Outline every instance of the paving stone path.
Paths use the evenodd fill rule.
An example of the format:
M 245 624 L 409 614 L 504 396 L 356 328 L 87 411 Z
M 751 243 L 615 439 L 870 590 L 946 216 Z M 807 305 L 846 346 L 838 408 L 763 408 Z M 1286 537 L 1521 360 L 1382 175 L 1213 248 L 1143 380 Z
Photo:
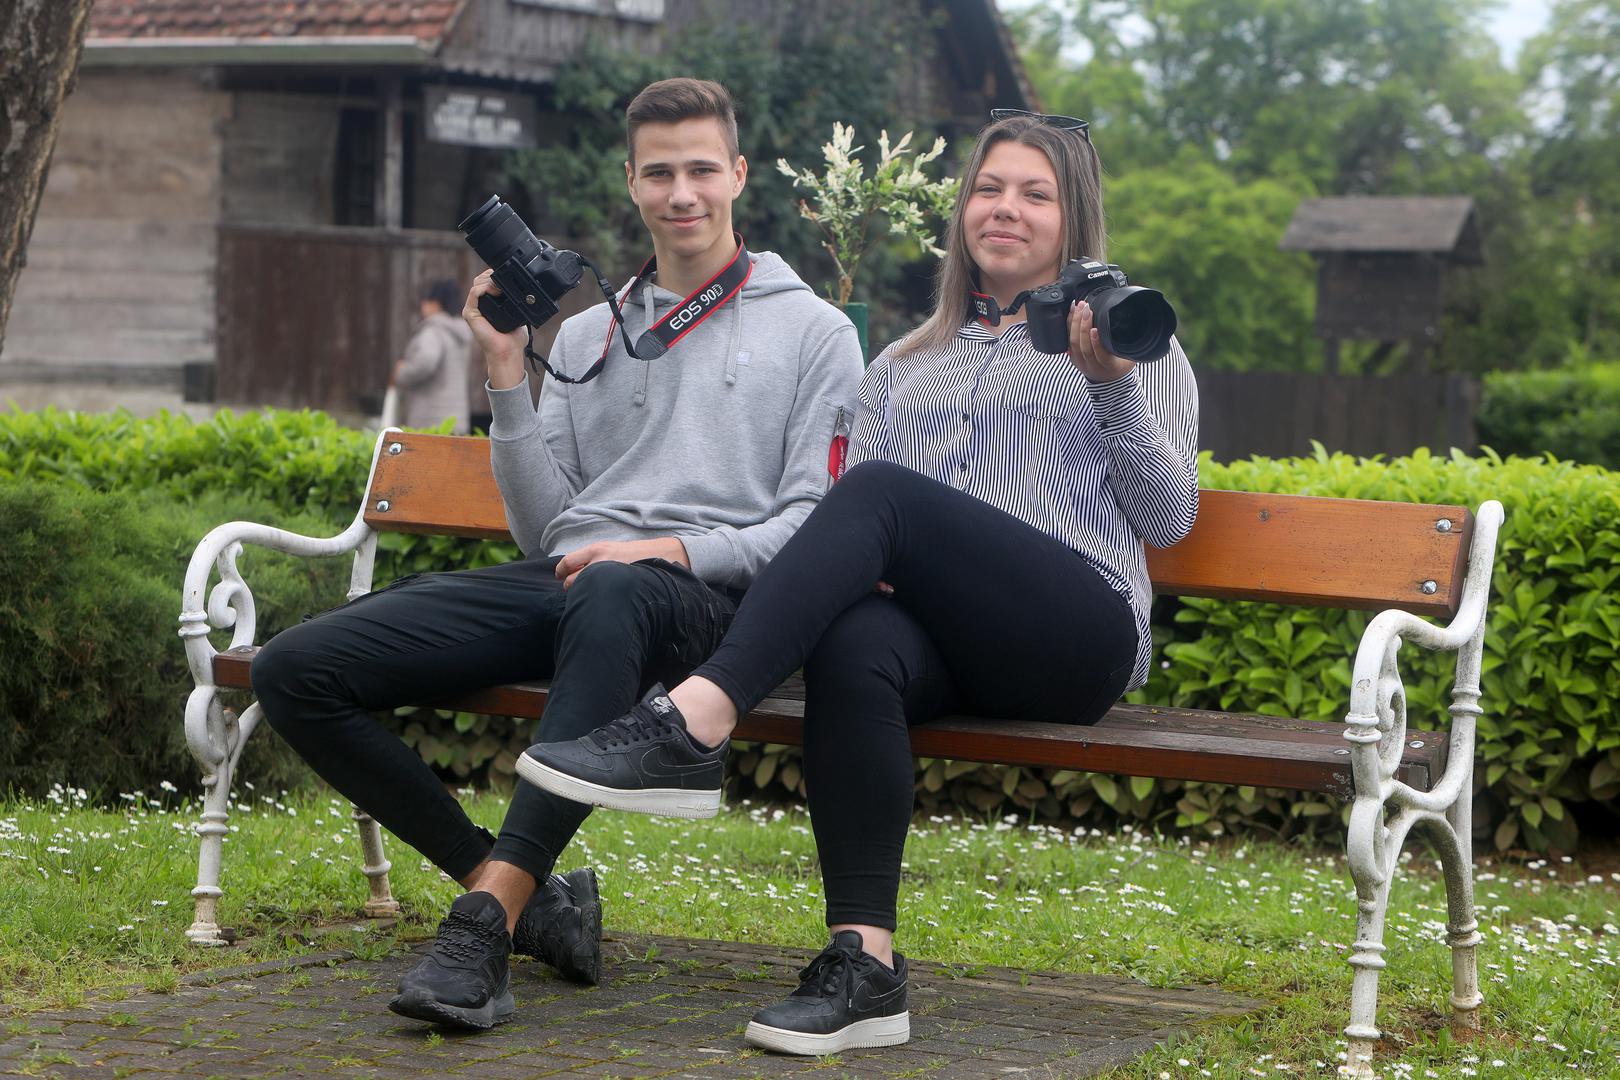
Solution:
M 362 1078 L 462 1076 L 509 1080 L 557 1076 L 723 1078 L 776 1077 L 806 1073 L 882 1077 L 1086 1077 L 1134 1058 L 1200 1021 L 1257 1010 L 1262 1004 L 1213 989 L 1158 990 L 1127 979 L 916 963 L 911 968 L 912 1041 L 902 1047 L 856 1051 L 822 1060 L 764 1054 L 743 1044 L 740 1033 L 754 1012 L 790 992 L 811 952 L 743 944 L 609 934 L 604 985 L 592 989 L 562 981 L 539 962 L 514 961 L 515 1020 L 482 1035 L 457 1034 L 400 1018 L 385 1009 L 397 980 L 416 958 L 409 950 L 366 961 L 344 952 L 321 953 L 291 962 L 209 972 L 184 981 L 173 993 L 139 993 L 63 1011 L 12 1016 L 0 1025 L 0 1074 L 72 1077 L 256 1077 L 300 1073 Z

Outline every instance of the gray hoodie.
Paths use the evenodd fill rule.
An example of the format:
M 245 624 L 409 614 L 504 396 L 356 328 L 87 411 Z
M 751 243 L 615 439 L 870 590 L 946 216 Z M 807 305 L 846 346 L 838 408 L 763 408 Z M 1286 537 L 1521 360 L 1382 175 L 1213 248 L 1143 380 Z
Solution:
M 529 557 L 563 554 L 597 541 L 680 537 L 695 575 L 713 585 L 745 589 L 801 523 L 829 486 L 828 450 L 836 431 L 852 427 L 862 366 L 855 329 L 840 311 L 815 295 L 780 257 L 769 252 L 752 254 L 753 268 L 740 296 L 725 304 L 660 358 L 645 362 L 629 357 L 617 332 L 601 376 L 581 386 L 547 380 L 537 411 L 525 386 L 491 391 L 491 457 L 511 532 Z M 600 356 L 611 318 L 605 302 L 563 322 L 549 358 L 552 367 L 578 377 Z M 632 341 L 682 298 L 649 282 L 621 301 Z

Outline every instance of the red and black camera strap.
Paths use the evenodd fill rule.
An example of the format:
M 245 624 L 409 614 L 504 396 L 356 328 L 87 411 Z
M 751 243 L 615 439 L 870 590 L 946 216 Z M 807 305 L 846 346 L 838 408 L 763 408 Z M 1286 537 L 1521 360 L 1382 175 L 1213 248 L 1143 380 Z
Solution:
M 740 234 L 733 233 L 737 248 L 730 262 L 713 277 L 701 285 L 631 344 L 618 299 L 604 278 L 598 273 L 598 282 L 610 306 L 610 319 L 603 349 L 596 362 L 581 376 L 571 377 L 559 372 L 532 350 L 532 327 L 526 355 L 559 381 L 570 384 L 580 384 L 594 380 L 603 370 L 616 328 L 623 337 L 627 353 L 633 358 L 649 360 L 661 357 L 699 325 L 741 291 L 751 273 L 752 263 Z M 629 296 L 642 283 L 656 273 L 656 257 L 649 259 L 620 295 Z M 581 261 L 595 273 L 596 268 L 582 257 Z
M 636 340 L 631 356 L 645 360 L 655 359 L 663 355 L 741 290 L 751 274 L 752 264 L 741 235 L 733 232 L 737 249 L 731 261 L 713 277 L 702 284 Z M 656 273 L 656 256 L 649 259 L 621 295 L 629 295 L 640 285 Z M 611 326 L 601 355 L 604 360 L 611 345 L 612 331 Z
M 980 292 L 975 289 L 969 289 L 968 317 L 978 321 L 987 328 L 999 326 L 1002 316 L 1015 314 L 1023 305 L 1029 295 L 1030 289 L 1019 293 L 1008 307 L 1002 308 L 994 297 Z

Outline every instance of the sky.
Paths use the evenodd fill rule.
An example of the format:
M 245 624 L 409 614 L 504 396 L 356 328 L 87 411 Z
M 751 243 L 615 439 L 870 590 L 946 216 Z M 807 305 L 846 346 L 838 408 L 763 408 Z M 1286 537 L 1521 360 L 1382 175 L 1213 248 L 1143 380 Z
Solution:
M 1504 64 L 1513 65 L 1524 42 L 1544 28 L 1549 18 L 1550 0 L 1498 0 L 1499 8 L 1487 28 L 1502 50 Z M 999 6 L 1005 11 L 1015 11 L 1035 6 L 1045 0 L 1000 0 Z
M 1518 51 L 1525 41 L 1545 27 L 1549 17 L 1549 0 L 1506 0 L 1489 25 L 1489 30 L 1502 49 L 1505 61 L 1510 64 L 1516 59 Z

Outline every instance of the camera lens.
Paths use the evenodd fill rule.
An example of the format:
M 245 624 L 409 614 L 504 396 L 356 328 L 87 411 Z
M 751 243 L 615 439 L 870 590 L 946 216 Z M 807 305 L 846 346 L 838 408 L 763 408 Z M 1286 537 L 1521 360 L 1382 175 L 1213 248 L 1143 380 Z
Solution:
M 1099 290 L 1089 301 L 1095 313 L 1095 322 L 1104 348 L 1116 356 L 1138 362 L 1154 362 L 1168 354 L 1171 337 L 1178 325 L 1174 309 L 1159 291 L 1135 286 Z
M 496 196 L 491 196 L 481 207 L 466 218 L 457 228 L 465 234 L 467 242 L 488 267 L 498 268 L 509 258 L 516 256 L 526 264 L 540 249 L 540 244 L 519 216 Z

